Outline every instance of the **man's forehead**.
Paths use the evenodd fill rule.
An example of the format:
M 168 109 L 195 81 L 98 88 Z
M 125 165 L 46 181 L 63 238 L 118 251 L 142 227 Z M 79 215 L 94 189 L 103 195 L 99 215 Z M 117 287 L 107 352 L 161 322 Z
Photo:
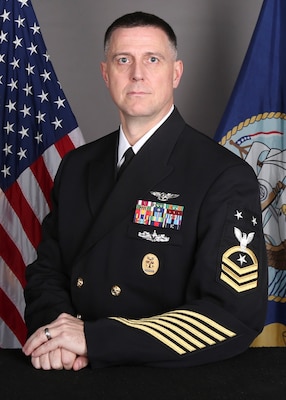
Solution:
M 113 32 L 111 36 L 109 45 L 109 49 L 112 53 L 116 52 L 125 52 L 132 48 L 135 49 L 143 48 L 147 48 L 149 52 L 163 51 L 165 49 L 169 48 L 169 41 L 167 36 L 165 32 L 161 29 L 156 27 L 150 26 L 142 27 L 118 28 Z
M 114 30 L 111 36 L 111 40 L 109 41 L 113 42 L 119 40 L 124 40 L 125 37 L 128 40 L 132 39 L 139 40 L 154 40 L 154 38 L 158 38 L 158 40 L 162 40 L 164 37 L 168 42 L 168 38 L 166 34 L 161 28 L 153 26 L 141 26 L 137 27 L 121 27 Z

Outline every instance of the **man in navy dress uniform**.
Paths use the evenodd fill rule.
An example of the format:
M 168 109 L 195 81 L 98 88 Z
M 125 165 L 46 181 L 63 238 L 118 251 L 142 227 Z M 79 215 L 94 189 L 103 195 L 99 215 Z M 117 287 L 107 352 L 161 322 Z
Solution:
M 25 315 L 29 337 L 22 351 L 30 357 L 35 368 L 78 370 L 90 364 L 92 368 L 127 364 L 168 367 L 185 367 L 225 359 L 245 351 L 263 328 L 267 297 L 267 271 L 258 186 L 255 174 L 249 165 L 207 137 L 186 124 L 174 104 L 173 93 L 179 84 L 183 71 L 182 61 L 177 59 L 176 37 L 170 25 L 156 16 L 136 11 L 119 18 L 108 29 L 105 36 L 105 59 L 101 66 L 103 78 L 118 109 L 121 123 L 119 130 L 69 153 L 63 160 L 59 168 L 52 193 L 53 208 L 43 223 L 43 235 L 35 262 L 27 267 L 27 285 L 25 289 L 26 309 Z

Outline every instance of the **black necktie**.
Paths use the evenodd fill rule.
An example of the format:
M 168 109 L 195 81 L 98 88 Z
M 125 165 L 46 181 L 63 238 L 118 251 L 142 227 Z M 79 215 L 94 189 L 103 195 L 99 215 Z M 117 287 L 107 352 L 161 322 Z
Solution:
M 127 167 L 130 162 L 134 156 L 135 155 L 133 150 L 132 147 L 129 147 L 124 154 L 124 161 L 120 168 L 119 169 L 117 175 L 117 179 L 119 179 L 119 178 L 123 172 Z

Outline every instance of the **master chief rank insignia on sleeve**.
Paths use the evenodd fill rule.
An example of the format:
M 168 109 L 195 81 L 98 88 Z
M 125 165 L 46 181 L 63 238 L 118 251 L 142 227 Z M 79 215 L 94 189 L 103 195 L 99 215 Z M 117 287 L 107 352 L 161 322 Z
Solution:
M 258 261 L 255 254 L 256 246 L 258 218 L 249 211 L 242 209 L 229 210 L 222 242 L 222 256 L 219 274 L 219 279 L 226 285 L 237 293 L 244 293 L 257 287 L 258 277 Z

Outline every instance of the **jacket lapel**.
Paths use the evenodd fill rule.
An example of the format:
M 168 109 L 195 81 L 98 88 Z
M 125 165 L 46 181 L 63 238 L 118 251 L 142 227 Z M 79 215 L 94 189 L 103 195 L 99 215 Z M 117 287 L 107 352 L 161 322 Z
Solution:
M 94 203 L 91 206 L 95 214 L 95 218 L 91 226 L 89 233 L 86 238 L 81 254 L 82 255 L 113 228 L 127 216 L 130 212 L 134 211 L 137 200 L 145 193 L 149 191 L 161 180 L 167 176 L 172 172 L 173 167 L 169 162 L 170 155 L 185 125 L 185 123 L 176 109 L 169 118 L 145 144 L 131 161 L 128 167 L 116 183 L 114 171 L 114 148 L 117 150 L 116 142 L 113 142 L 113 150 L 109 148 L 107 153 L 93 164 L 91 167 L 98 170 L 90 174 L 92 181 L 89 185 L 102 192 L 96 199 L 96 193 L 91 193 L 90 197 Z
M 117 146 L 118 148 L 118 131 L 106 137 L 105 137 L 100 146 L 100 142 L 97 147 L 97 152 L 94 156 L 93 160 L 90 164 L 88 170 L 88 195 L 88 200 L 91 212 L 95 219 L 99 212 L 101 212 L 102 205 L 110 194 L 111 193 L 116 180 Z

